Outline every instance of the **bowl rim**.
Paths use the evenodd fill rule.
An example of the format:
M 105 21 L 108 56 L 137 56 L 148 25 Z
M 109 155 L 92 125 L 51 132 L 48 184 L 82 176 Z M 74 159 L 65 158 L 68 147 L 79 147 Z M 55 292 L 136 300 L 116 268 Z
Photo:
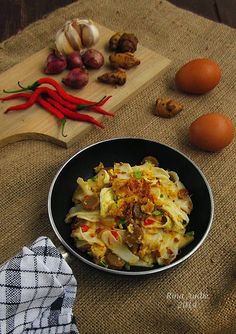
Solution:
M 166 270 L 174 267 L 179 264 L 183 262 L 194 254 L 200 247 L 203 243 L 207 237 L 211 228 L 213 222 L 214 210 L 214 205 L 213 194 L 210 186 L 205 176 L 199 167 L 188 157 L 183 153 L 177 149 L 170 146 L 157 141 L 147 139 L 138 137 L 116 137 L 99 141 L 89 145 L 82 149 L 77 152 L 64 162 L 64 163 L 59 169 L 52 181 L 49 189 L 48 198 L 48 214 L 51 225 L 57 237 L 63 246 L 72 254 L 77 258 L 78 258 L 85 263 L 97 269 L 114 274 L 120 275 L 131 276 L 136 276 L 152 274 L 162 272 Z M 125 271 L 112 269 L 103 267 L 93 262 L 88 260 L 82 256 L 73 249 L 70 246 L 64 239 L 58 230 L 53 218 L 51 204 L 52 195 L 53 189 L 58 177 L 63 169 L 67 166 L 66 165 L 78 155 L 94 146 L 107 142 L 119 140 L 123 139 L 130 140 L 140 140 L 150 142 L 164 146 L 176 152 L 182 156 L 190 162 L 197 170 L 203 179 L 207 188 L 209 194 L 211 206 L 211 210 L 210 217 L 208 225 L 204 234 L 200 240 L 194 248 L 184 256 L 168 265 L 152 269 L 148 269 L 141 271 Z

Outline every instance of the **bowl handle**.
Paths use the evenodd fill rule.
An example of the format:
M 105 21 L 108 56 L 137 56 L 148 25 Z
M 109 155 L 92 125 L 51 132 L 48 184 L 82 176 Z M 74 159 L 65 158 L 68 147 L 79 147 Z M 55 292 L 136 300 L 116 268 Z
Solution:
M 61 245 L 57 247 L 58 252 L 61 254 L 64 259 L 68 264 L 72 263 L 73 259 L 74 261 L 74 256 L 66 250 L 66 248 L 62 245 Z

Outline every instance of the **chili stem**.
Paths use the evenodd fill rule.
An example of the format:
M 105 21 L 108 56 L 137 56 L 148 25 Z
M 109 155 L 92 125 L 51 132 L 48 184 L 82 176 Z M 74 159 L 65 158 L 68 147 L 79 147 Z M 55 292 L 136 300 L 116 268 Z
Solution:
M 88 104 L 80 104 L 77 106 L 77 110 L 79 110 L 92 107 L 92 106 L 96 106 L 100 104 L 106 97 L 105 95 L 100 101 L 94 103 Z
M 67 137 L 68 136 L 64 134 L 64 131 L 66 122 L 66 118 L 64 117 L 65 118 L 61 119 L 61 133 L 63 137 Z
M 16 93 L 25 91 L 30 90 L 34 91 L 34 90 L 40 85 L 36 82 L 30 86 L 26 87 L 23 87 L 20 83 L 20 81 L 18 81 L 18 86 L 22 89 L 18 90 L 14 90 L 10 91 L 5 89 L 2 91 L 5 93 Z

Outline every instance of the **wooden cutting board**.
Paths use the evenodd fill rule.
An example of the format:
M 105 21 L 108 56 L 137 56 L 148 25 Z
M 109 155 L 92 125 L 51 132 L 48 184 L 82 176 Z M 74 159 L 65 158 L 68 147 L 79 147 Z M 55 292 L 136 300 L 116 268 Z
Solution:
M 106 95 L 112 95 L 112 97 L 103 107 L 108 111 L 114 113 L 125 103 L 139 91 L 143 89 L 157 78 L 161 71 L 169 65 L 170 60 L 146 48 L 139 44 L 135 56 L 140 59 L 141 63 L 140 65 L 127 71 L 127 81 L 124 86 L 116 87 L 101 83 L 97 81 L 97 77 L 108 70 L 109 70 L 108 59 L 110 53 L 107 47 L 108 40 L 114 32 L 103 26 L 98 25 L 101 37 L 95 48 L 103 53 L 106 65 L 98 70 L 89 70 L 89 84 L 82 89 L 78 90 L 66 89 L 69 93 L 93 101 L 97 101 Z M 94 126 L 89 123 L 67 120 L 65 128 L 65 133 L 68 137 L 62 137 L 60 129 L 60 122 L 52 115 L 37 105 L 35 105 L 26 110 L 12 112 L 8 114 L 4 114 L 5 109 L 11 105 L 23 103 L 23 100 L 13 100 L 0 103 L 0 122 L 1 126 L 0 137 L 0 147 L 9 143 L 26 139 L 35 139 L 46 140 L 67 147 L 78 141 L 83 134 Z M 17 82 L 20 81 L 22 85 L 27 86 L 31 84 L 41 77 L 45 76 L 43 70 L 49 50 L 45 48 L 29 57 L 22 62 L 14 66 L 0 75 L 0 96 L 7 96 L 1 91 L 5 88 L 10 90 L 17 89 Z M 101 122 L 105 116 L 90 111 L 86 113 L 91 115 Z M 53 78 L 60 82 L 62 77 L 66 77 L 67 71 L 59 75 L 53 75 Z M 102 129 L 99 131 L 106 131 L 106 129 Z

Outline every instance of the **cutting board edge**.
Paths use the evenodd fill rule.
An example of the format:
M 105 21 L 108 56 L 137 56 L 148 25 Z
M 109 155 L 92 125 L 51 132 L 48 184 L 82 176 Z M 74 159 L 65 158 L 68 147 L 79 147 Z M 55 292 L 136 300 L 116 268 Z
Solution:
M 26 133 L 22 133 L 11 135 L 0 140 L 0 148 L 2 148 L 10 144 L 27 140 L 36 140 L 50 142 L 54 144 L 62 147 L 67 148 L 67 146 L 66 142 L 63 141 L 54 137 L 50 136 L 46 134 L 40 133 L 36 133 L 24 132 Z

